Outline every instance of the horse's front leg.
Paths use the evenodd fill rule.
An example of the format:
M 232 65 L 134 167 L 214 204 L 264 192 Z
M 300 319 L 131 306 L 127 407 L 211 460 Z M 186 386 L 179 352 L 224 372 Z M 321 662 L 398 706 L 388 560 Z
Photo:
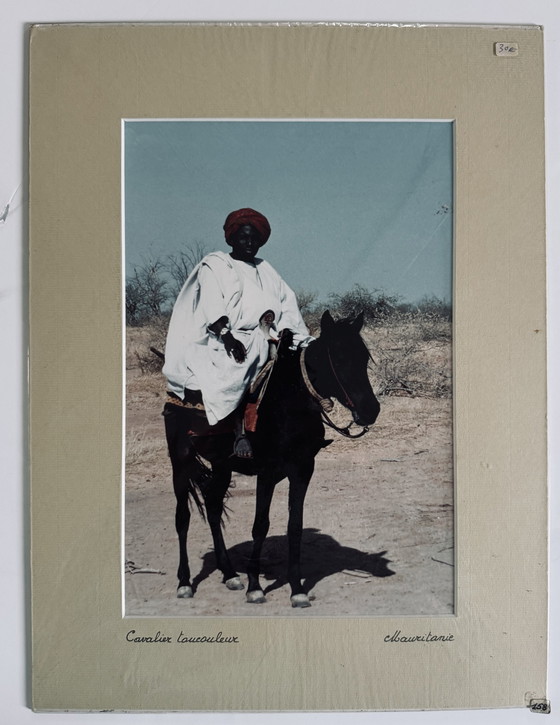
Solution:
M 259 473 L 257 480 L 255 519 L 252 530 L 253 544 L 251 558 L 247 567 L 248 579 L 248 590 L 246 596 L 248 603 L 264 603 L 266 599 L 259 582 L 260 570 L 260 560 L 262 548 L 269 530 L 270 522 L 269 515 L 271 503 L 276 483 L 276 480 Z
M 305 497 L 314 468 L 314 459 L 303 462 L 294 463 L 286 465 L 289 482 L 289 501 L 288 542 L 289 549 L 288 560 L 288 579 L 291 589 L 291 599 L 292 607 L 307 607 L 311 606 L 309 598 L 302 585 L 300 566 L 301 545 L 303 526 L 303 512 Z
M 229 590 L 239 590 L 244 588 L 242 581 L 232 565 L 225 544 L 221 526 L 225 496 L 231 481 L 232 468 L 228 463 L 212 464 L 212 481 L 205 491 L 204 496 L 208 521 L 212 534 L 217 566 L 223 574 L 223 580 Z

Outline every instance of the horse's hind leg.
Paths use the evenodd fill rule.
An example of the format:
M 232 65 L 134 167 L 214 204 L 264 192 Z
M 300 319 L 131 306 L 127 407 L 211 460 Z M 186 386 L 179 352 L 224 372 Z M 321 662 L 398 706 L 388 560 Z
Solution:
M 196 461 L 195 452 L 181 423 L 181 416 L 175 412 L 172 406 L 166 405 L 164 411 L 166 434 L 173 475 L 173 485 L 176 499 L 175 525 L 178 538 L 179 550 L 179 564 L 177 574 L 178 580 L 177 597 L 182 598 L 190 598 L 194 595 L 190 579 L 190 571 L 186 544 L 191 514 L 190 513 L 189 498 L 191 490 L 190 475 Z
M 179 565 L 177 574 L 178 580 L 177 597 L 182 598 L 190 598 L 194 595 L 190 579 L 190 571 L 186 546 L 188 530 L 190 521 L 190 514 L 187 490 L 182 488 L 182 481 L 178 482 L 178 486 L 174 479 L 174 485 L 177 501 L 176 506 L 175 523 L 179 544 Z M 181 474 L 179 478 L 184 478 Z
M 259 583 L 261 551 L 268 532 L 270 523 L 269 515 L 272 498 L 277 480 L 266 477 L 261 474 L 257 480 L 256 505 L 255 517 L 252 531 L 253 541 L 252 552 L 247 571 L 248 575 L 248 590 L 246 596 L 248 603 L 262 603 L 266 601 L 264 593 Z
M 208 521 L 213 539 L 217 566 L 223 574 L 223 580 L 228 589 L 239 590 L 244 588 L 242 581 L 232 565 L 225 544 L 221 527 L 225 496 L 231 481 L 232 467 L 227 463 L 216 464 L 212 464 L 212 481 L 204 493 L 204 498 Z

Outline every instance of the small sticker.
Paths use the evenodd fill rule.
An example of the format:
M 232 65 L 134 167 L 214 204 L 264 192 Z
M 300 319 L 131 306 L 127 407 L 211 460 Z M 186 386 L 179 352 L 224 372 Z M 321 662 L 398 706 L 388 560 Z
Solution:
M 496 56 L 505 57 L 518 56 L 519 52 L 518 43 L 509 43 L 499 42 L 495 44 L 495 52 Z
M 550 701 L 543 699 L 532 699 L 529 704 L 529 708 L 531 712 L 543 714 L 550 714 L 551 710 Z

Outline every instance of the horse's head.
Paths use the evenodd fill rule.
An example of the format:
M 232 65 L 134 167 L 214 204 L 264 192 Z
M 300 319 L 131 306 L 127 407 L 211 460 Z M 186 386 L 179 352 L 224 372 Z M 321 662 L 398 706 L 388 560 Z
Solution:
M 321 333 L 317 343 L 314 366 L 318 390 L 326 397 L 334 397 L 351 411 L 355 422 L 359 425 L 368 426 L 374 423 L 379 413 L 380 405 L 371 387 L 367 372 L 370 354 L 360 334 L 363 323 L 363 312 L 354 318 L 348 318 L 335 321 L 328 310 L 323 315 L 321 321 Z

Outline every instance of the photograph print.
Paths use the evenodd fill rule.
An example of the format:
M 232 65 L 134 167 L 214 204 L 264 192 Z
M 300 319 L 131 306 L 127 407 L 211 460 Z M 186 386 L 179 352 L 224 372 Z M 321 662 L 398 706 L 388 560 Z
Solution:
M 293 120 L 124 120 L 123 125 L 123 180 L 125 336 L 124 616 L 292 616 L 365 617 L 453 615 L 455 611 L 452 350 L 453 256 L 453 122 L 445 120 Z

